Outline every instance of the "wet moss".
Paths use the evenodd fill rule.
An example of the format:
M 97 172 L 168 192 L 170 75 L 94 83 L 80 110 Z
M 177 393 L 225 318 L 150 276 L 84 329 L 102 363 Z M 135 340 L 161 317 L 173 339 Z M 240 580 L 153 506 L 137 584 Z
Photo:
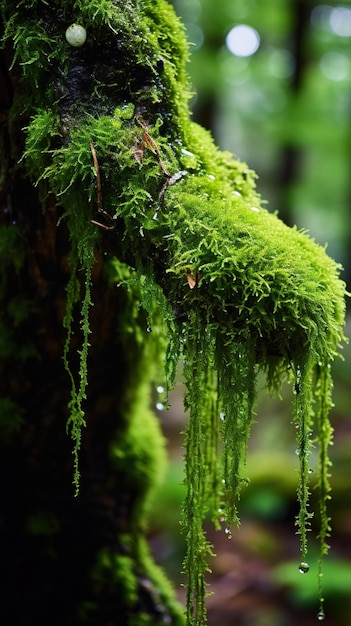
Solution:
M 258 371 L 265 372 L 269 389 L 278 391 L 286 379 L 294 386 L 295 398 L 292 414 L 299 427 L 297 440 L 300 468 L 298 531 L 301 537 L 301 561 L 306 561 L 309 524 L 308 462 L 313 424 L 317 423 L 320 460 L 321 559 L 326 552 L 329 523 L 326 505 L 330 493 L 328 449 L 333 435 L 329 417 L 332 386 L 330 368 L 344 340 L 345 286 L 340 279 L 341 268 L 308 234 L 286 226 L 265 208 L 255 188 L 255 174 L 242 162 L 217 149 L 208 133 L 189 120 L 187 105 L 189 92 L 185 74 L 186 47 L 183 29 L 167 2 L 142 0 L 137 4 L 127 1 L 59 3 L 29 2 L 25 9 L 4 0 L 0 3 L 7 25 L 5 36 L 15 40 L 15 62 L 21 66 L 24 83 L 33 94 L 26 106 L 32 117 L 26 129 L 24 161 L 30 176 L 47 193 L 54 193 L 70 230 L 72 271 L 65 324 L 69 334 L 64 357 L 67 370 L 74 304 L 82 297 L 81 324 L 83 335 L 77 384 L 73 375 L 70 426 L 75 443 L 76 483 L 78 479 L 78 456 L 88 376 L 90 284 L 96 246 L 105 247 L 105 239 L 117 259 L 133 268 L 126 284 L 151 320 L 157 309 L 162 315 L 169 340 L 165 365 L 167 384 L 171 387 L 178 360 L 185 359 L 186 407 L 191 415 L 186 437 L 186 474 L 187 492 L 182 521 L 187 542 L 185 568 L 188 578 L 187 621 L 189 625 L 205 623 L 206 565 L 210 549 L 201 524 L 209 509 L 215 522 L 219 504 L 229 527 L 239 522 L 238 509 Z M 88 29 L 87 43 L 80 49 L 71 49 L 64 39 L 65 27 L 77 19 Z M 125 436 L 144 459 L 132 426 Z M 82 269 L 86 282 L 80 297 L 77 287 L 77 274 Z M 118 444 L 114 453 L 117 464 L 123 461 Z M 156 474 L 152 469 L 146 483 L 152 482 Z M 218 452 L 223 439 L 223 453 L 218 463 Z M 37 104 L 38 85 L 42 101 Z M 138 281 L 138 296 L 132 290 Z M 39 32 L 43 42 L 39 53 Z

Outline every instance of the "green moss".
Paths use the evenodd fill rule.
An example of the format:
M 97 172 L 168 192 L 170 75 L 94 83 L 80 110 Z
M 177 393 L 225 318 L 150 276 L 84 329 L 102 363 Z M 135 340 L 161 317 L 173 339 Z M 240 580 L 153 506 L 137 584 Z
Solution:
M 26 528 L 29 533 L 34 535 L 49 536 L 56 534 L 59 530 L 60 526 L 59 522 L 54 514 L 50 511 L 40 510 L 30 515 L 26 521 Z
M 15 360 L 23 361 L 31 357 L 38 357 L 37 352 L 33 341 L 23 329 L 33 309 L 32 304 L 28 298 L 22 295 L 18 296 L 13 296 L 13 286 L 20 283 L 20 273 L 26 259 L 27 251 L 27 243 L 23 234 L 18 226 L 14 224 L 0 227 L 0 356 L 4 363 L 7 361 L 7 365 L 3 365 L 1 369 L 8 365 L 8 361 Z M 14 411 L 13 421 L 10 417 L 10 410 L 4 408 L 4 415 L 10 418 L 10 423 L 17 424 L 17 411 Z M 5 421 L 2 425 L 6 431 Z
M 8 270 L 13 267 L 16 273 L 18 273 L 24 261 L 26 252 L 26 244 L 23 236 L 19 228 L 16 225 L 12 224 L 8 226 L 0 226 L 0 287 L 2 290 L 5 286 L 6 278 L 8 275 Z
M 159 567 L 154 564 L 146 540 L 138 540 L 136 536 L 124 535 L 121 539 L 123 540 L 125 549 L 128 554 L 124 555 L 113 554 L 105 549 L 101 551 L 93 568 L 91 574 L 94 592 L 98 598 L 102 590 L 111 587 L 116 588 L 116 593 L 122 597 L 125 608 L 125 626 L 139 626 L 165 623 L 163 617 L 167 615 L 172 619 L 172 623 L 180 625 L 184 623 L 182 611 L 178 603 L 174 599 L 174 591 Z M 153 598 L 154 605 L 157 609 L 157 614 L 152 616 L 140 610 L 139 601 L 140 588 L 143 589 L 144 594 L 149 595 Z M 98 608 L 95 603 L 89 602 L 82 609 L 85 617 L 95 613 Z
M 127 604 L 131 606 L 137 602 L 137 580 L 135 574 L 134 559 L 130 556 L 113 555 L 108 550 L 103 550 L 99 555 L 96 563 L 92 572 L 92 578 L 97 586 L 108 584 L 119 585 L 123 590 L 122 594 L 126 599 Z
M 10 399 L 3 396 L 0 400 L 0 439 L 3 443 L 8 444 L 12 443 L 18 433 L 20 432 L 24 422 L 23 413 L 24 413 L 23 409 Z M 1 330 L 0 335 L 1 337 Z
M 63 356 L 64 366 L 69 375 L 71 382 L 71 398 L 69 404 L 69 409 L 70 413 L 67 422 L 67 429 L 70 433 L 74 444 L 73 449 L 74 466 L 73 481 L 75 488 L 75 495 L 77 496 L 79 492 L 80 475 L 79 468 L 79 454 L 81 443 L 82 428 L 86 426 L 83 404 L 87 397 L 86 391 L 88 382 L 88 356 L 90 327 L 89 318 L 89 309 L 92 304 L 90 292 L 91 286 L 91 267 L 87 266 L 85 273 L 84 292 L 81 308 L 80 327 L 82 338 L 81 348 L 79 352 L 79 364 L 78 381 L 76 381 L 69 364 L 69 352 L 70 344 L 73 332 L 74 313 L 73 315 L 74 306 L 77 302 L 79 290 L 79 285 L 76 273 L 76 267 L 72 268 L 72 273 L 66 290 L 67 296 L 67 308 L 63 321 L 63 325 L 67 332 Z
M 190 415 L 186 438 L 186 481 L 188 490 L 182 521 L 188 549 L 184 565 L 188 578 L 187 621 L 189 626 L 205 623 L 205 575 L 210 547 L 203 532 L 203 520 L 210 510 L 214 520 L 220 504 L 228 527 L 238 523 L 238 508 L 258 372 L 265 372 L 269 389 L 278 391 L 286 379 L 295 387 L 295 400 L 292 412 L 296 423 L 300 470 L 298 530 L 301 537 L 301 561 L 307 559 L 307 533 L 310 521 L 308 471 L 312 429 L 317 423 L 320 473 L 320 560 L 326 552 L 330 524 L 325 504 L 330 496 L 328 448 L 332 437 L 329 415 L 332 386 L 330 368 L 344 340 L 345 286 L 339 277 L 341 268 L 306 233 L 288 227 L 264 208 L 255 188 L 255 176 L 244 163 L 217 149 L 209 134 L 188 119 L 185 62 L 187 55 L 184 32 L 167 3 L 161 0 L 98 2 L 81 0 L 71 10 L 67 3 L 51 3 L 47 18 L 42 3 L 31 2 L 24 19 L 19 11 L 7 18 L 6 36 L 14 36 L 17 61 L 33 68 L 33 77 L 23 70 L 33 92 L 45 75 L 41 107 L 32 99 L 32 119 L 27 129 L 24 161 L 31 176 L 48 192 L 56 194 L 71 235 L 73 277 L 68 287 L 66 367 L 74 306 L 78 298 L 77 279 L 79 269 L 85 276 L 81 315 L 82 344 L 78 383 L 73 375 L 70 427 L 75 441 L 75 460 L 77 464 L 81 428 L 84 423 L 83 401 L 86 394 L 91 270 L 94 262 L 94 246 L 103 241 L 106 231 L 116 257 L 133 268 L 132 275 L 125 277 L 127 287 L 151 320 L 161 310 L 169 340 L 165 368 L 168 387 L 172 382 L 179 359 L 185 359 L 186 405 Z M 145 377 L 126 418 L 132 420 L 122 445 L 117 441 L 113 452 L 116 466 L 124 463 L 123 446 L 135 452 L 134 475 L 147 490 L 157 474 L 132 418 L 145 402 Z M 77 10 L 89 32 L 85 51 L 72 50 L 62 42 L 65 23 Z M 35 56 L 35 49 L 24 52 L 24 41 L 38 42 L 38 31 L 46 24 L 52 25 L 43 46 L 47 54 Z M 75 65 L 96 57 L 90 65 L 88 85 L 75 76 Z M 61 54 L 60 79 L 55 71 L 48 82 L 48 70 Z M 57 53 L 51 54 L 53 39 L 60 40 Z M 6 19 L 11 3 L 0 2 Z M 109 69 L 107 80 L 101 73 L 100 67 Z M 99 163 L 97 172 L 92 145 Z M 44 10 L 38 23 L 38 7 Z M 59 88 L 60 98 L 52 97 Z M 52 28 L 56 15 L 58 28 Z
M 125 430 L 111 445 L 111 459 L 113 468 L 117 471 L 117 476 L 122 472 L 127 475 L 127 481 L 130 486 L 137 485 L 137 490 L 143 497 L 136 500 L 133 510 L 132 524 L 136 530 L 144 530 L 147 524 L 149 508 L 156 488 L 163 477 L 165 468 L 165 452 L 164 443 L 159 426 L 155 420 L 153 412 L 147 408 L 150 402 L 150 379 L 134 390 L 135 396 L 124 415 L 127 425 Z

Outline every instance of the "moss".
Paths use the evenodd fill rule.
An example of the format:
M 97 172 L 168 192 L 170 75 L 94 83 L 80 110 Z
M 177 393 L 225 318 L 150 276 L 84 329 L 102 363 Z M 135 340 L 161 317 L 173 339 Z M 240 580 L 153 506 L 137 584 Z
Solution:
M 201 524 L 209 509 L 214 519 L 220 503 L 228 529 L 238 521 L 238 508 L 258 372 L 266 372 L 268 388 L 278 391 L 286 378 L 294 386 L 295 400 L 292 412 L 297 425 L 300 472 L 298 530 L 301 537 L 301 560 L 306 561 L 309 524 L 308 462 L 313 424 L 317 423 L 320 465 L 321 557 L 326 553 L 329 522 L 326 506 L 330 494 L 328 449 L 333 434 L 329 419 L 332 386 L 330 367 L 344 340 L 345 286 L 340 279 L 340 267 L 304 232 L 288 227 L 265 209 L 255 189 L 255 175 L 245 164 L 216 148 L 209 134 L 188 119 L 188 89 L 184 64 L 187 57 L 184 30 L 164 0 L 98 2 L 52 3 L 31 2 L 24 12 L 11 13 L 12 2 L 0 2 L 7 24 L 5 37 L 14 37 L 16 62 L 23 64 L 24 79 L 32 94 L 30 123 L 26 131 L 25 163 L 29 173 L 47 193 L 55 193 L 71 233 L 73 277 L 68 288 L 68 306 L 65 322 L 70 340 L 74 306 L 78 298 L 77 277 L 80 269 L 85 275 L 81 315 L 82 342 L 78 384 L 72 374 L 71 424 L 77 462 L 87 380 L 90 290 L 95 245 L 104 246 L 104 234 L 117 258 L 134 269 L 125 283 L 152 320 L 156 308 L 164 316 L 169 342 L 166 357 L 167 386 L 171 385 L 179 358 L 185 359 L 186 403 L 190 416 L 186 437 L 186 474 L 187 492 L 182 521 L 187 543 L 185 569 L 188 577 L 187 624 L 204 624 L 208 544 Z M 136 450 L 134 476 L 150 485 L 158 469 L 151 464 L 149 476 L 143 474 L 145 448 L 132 421 L 123 444 Z M 72 50 L 63 42 L 64 24 L 79 18 L 88 30 L 87 44 L 80 50 Z M 43 46 L 45 54 L 36 55 L 38 31 L 47 28 Z M 124 462 L 120 441 L 113 452 L 116 464 Z M 145 402 L 143 377 L 135 407 Z M 37 86 L 42 87 L 40 108 L 36 103 Z M 25 41 L 33 42 L 33 51 L 24 51 Z M 64 361 L 69 370 L 67 342 Z M 136 280 L 140 287 L 138 295 L 133 291 Z M 222 439 L 223 452 L 219 463 L 218 459 Z
M 122 596 L 126 598 L 126 602 L 131 606 L 137 602 L 137 581 L 134 570 L 134 562 L 131 556 L 112 555 L 107 550 L 100 553 L 96 564 L 92 573 L 92 577 L 96 582 L 96 586 L 103 584 L 106 578 L 109 584 L 120 584 L 123 590 Z
M 8 269 L 13 267 L 17 275 L 24 261 L 26 252 L 26 244 L 23 236 L 19 228 L 16 225 L 0 226 L 0 279 L 1 281 L 0 288 L 4 289 L 6 278 L 8 275 Z
M 162 616 L 168 611 L 174 624 L 184 625 L 184 620 L 183 609 L 175 599 L 174 591 L 173 587 L 167 579 L 160 567 L 155 564 L 151 555 L 149 546 L 145 539 L 141 538 L 138 547 L 140 563 L 144 566 L 151 582 L 156 600 L 155 604 L 159 607 L 159 621 L 163 624 L 167 618 Z M 153 624 L 152 618 L 145 616 L 146 619 L 145 624 Z M 139 622 L 136 618 L 134 622 L 130 626 L 139 626 Z
M 23 413 L 23 409 L 10 399 L 4 397 L 0 399 L 0 439 L 6 444 L 12 443 L 17 434 L 21 431 L 24 422 Z
M 26 521 L 26 528 L 30 534 L 37 535 L 43 535 L 50 536 L 56 534 L 59 530 L 60 524 L 56 516 L 50 511 L 40 510 L 30 515 Z
M 159 567 L 155 565 L 150 555 L 149 549 L 145 540 L 138 540 L 136 536 L 126 535 L 122 537 L 127 555 L 112 554 L 106 550 L 101 551 L 91 573 L 95 595 L 99 596 L 103 588 L 112 586 L 122 598 L 125 606 L 125 626 L 138 626 L 165 623 L 166 619 L 172 619 L 171 624 L 183 624 L 182 610 L 174 599 L 174 591 Z M 89 615 L 94 614 L 98 608 L 95 602 L 90 602 L 81 607 L 81 614 L 89 624 Z M 140 596 L 144 596 L 145 607 L 149 596 L 153 597 L 153 604 L 156 608 L 153 616 L 146 611 L 140 610 Z
M 79 352 L 79 370 L 78 374 L 79 380 L 76 381 L 69 364 L 69 360 L 68 353 L 73 332 L 72 328 L 74 319 L 73 308 L 77 301 L 78 284 L 75 267 L 73 268 L 70 280 L 67 287 L 67 307 L 65 316 L 63 321 L 63 325 L 67 330 L 67 336 L 64 349 L 63 358 L 65 368 L 69 375 L 71 382 L 71 399 L 69 403 L 69 409 L 70 413 L 67 422 L 67 429 L 70 433 L 74 444 L 73 450 L 74 466 L 73 482 L 75 486 L 75 495 L 78 495 L 79 491 L 80 474 L 79 469 L 79 453 L 81 445 L 81 437 L 82 429 L 86 424 L 84 417 L 85 414 L 83 404 L 87 397 L 86 392 L 88 381 L 88 356 L 90 327 L 89 318 L 89 310 L 92 303 L 90 294 L 91 284 L 91 267 L 88 265 L 85 272 L 84 293 L 81 308 L 80 328 L 82 336 L 82 341 L 81 348 Z
M 127 481 L 130 487 L 136 484 L 139 497 L 135 498 L 131 523 L 135 531 L 145 530 L 147 526 L 149 508 L 156 489 L 164 475 L 165 465 L 166 460 L 164 442 L 159 425 L 155 420 L 154 414 L 148 407 L 150 403 L 150 381 L 152 377 L 148 378 L 144 377 L 144 384 L 139 384 L 133 391 L 133 398 L 123 399 L 126 406 L 124 416 L 126 427 L 123 433 L 118 433 L 116 440 L 111 442 L 110 454 L 112 466 L 117 476 L 124 472 L 128 477 Z M 135 370 L 135 379 L 140 381 L 142 374 Z M 144 368 L 147 368 L 147 363 L 143 360 Z

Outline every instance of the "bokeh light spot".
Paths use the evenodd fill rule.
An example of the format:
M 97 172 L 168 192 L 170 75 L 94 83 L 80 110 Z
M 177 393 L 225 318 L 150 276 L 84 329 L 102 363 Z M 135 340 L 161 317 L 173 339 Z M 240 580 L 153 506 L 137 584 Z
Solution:
M 329 79 L 335 81 L 340 81 L 344 80 L 348 77 L 350 70 L 350 60 L 346 55 L 331 51 L 323 55 L 320 61 L 320 68 L 323 74 Z
M 234 27 L 230 30 L 226 38 L 226 45 L 229 51 L 234 55 L 240 57 L 247 57 L 252 55 L 256 52 L 260 45 L 260 37 L 257 31 L 253 28 L 247 25 L 242 24 Z
M 351 8 L 340 6 L 332 9 L 329 20 L 331 29 L 334 33 L 342 37 L 346 37 L 351 36 Z

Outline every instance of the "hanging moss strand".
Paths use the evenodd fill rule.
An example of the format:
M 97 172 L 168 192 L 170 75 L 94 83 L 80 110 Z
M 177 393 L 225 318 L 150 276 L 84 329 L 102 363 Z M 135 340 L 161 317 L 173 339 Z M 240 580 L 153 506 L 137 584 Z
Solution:
M 255 395 L 255 383 L 256 377 L 254 352 L 250 342 L 239 344 L 226 345 L 224 334 L 217 337 L 217 367 L 219 371 L 219 393 L 221 410 L 223 446 L 223 478 L 225 513 L 228 534 L 231 524 L 239 525 L 238 504 L 240 497 L 241 488 L 245 480 L 242 476 L 242 469 L 245 462 L 247 448 L 252 422 L 253 406 Z
M 186 433 L 186 477 L 187 493 L 183 510 L 183 524 L 187 547 L 184 567 L 188 581 L 186 614 L 188 626 L 202 626 L 206 621 L 206 609 L 204 601 L 206 594 L 205 572 L 209 571 L 207 560 L 213 549 L 206 538 L 203 522 L 209 512 L 216 506 L 218 489 L 213 490 L 218 481 L 216 457 L 217 453 L 217 436 L 213 433 L 215 400 L 213 385 L 213 344 L 208 332 L 202 326 L 198 315 L 194 312 L 187 327 L 184 353 L 185 357 L 184 372 L 187 388 L 185 406 L 189 411 L 189 423 Z
M 79 352 L 79 381 L 77 385 L 69 361 L 68 354 L 73 332 L 72 328 L 74 319 L 73 311 L 79 291 L 79 283 L 78 283 L 75 269 L 73 269 L 67 288 L 67 307 L 63 325 L 67 330 L 67 334 L 64 349 L 63 359 L 65 368 L 69 375 L 71 382 L 71 399 L 69 405 L 70 412 L 66 427 L 68 432 L 70 432 L 73 443 L 73 448 L 72 452 L 74 461 L 73 470 L 73 483 L 75 487 L 75 495 L 77 496 L 79 492 L 80 475 L 79 468 L 79 453 L 81 445 L 81 440 L 82 428 L 86 426 L 84 415 L 83 403 L 86 398 L 86 393 L 88 382 L 88 370 L 87 363 L 88 357 L 90 328 L 89 321 L 89 311 L 92 304 L 91 299 L 91 271 L 88 267 L 85 272 L 84 295 L 81 307 L 81 314 L 80 327 L 82 334 L 82 343 Z
M 295 393 L 294 412 L 294 420 L 297 431 L 297 447 L 296 452 L 298 456 L 299 466 L 299 483 L 297 491 L 299 506 L 299 513 L 296 519 L 297 532 L 300 536 L 300 548 L 301 556 L 300 571 L 303 573 L 308 570 L 307 558 L 308 546 L 307 534 L 310 529 L 310 519 L 314 516 L 309 511 L 309 501 L 310 497 L 309 480 L 309 458 L 311 453 L 312 415 L 312 408 L 313 404 L 312 393 L 312 372 L 310 363 L 296 366 L 294 388 Z
M 330 475 L 329 469 L 331 465 L 328 452 L 328 448 L 333 442 L 333 429 L 329 417 L 330 411 L 333 406 L 332 397 L 332 392 L 333 384 L 330 364 L 326 363 L 318 366 L 318 375 L 316 392 L 318 404 L 317 409 L 317 418 L 319 449 L 319 469 L 318 476 L 319 498 L 320 520 L 320 529 L 318 537 L 320 542 L 320 551 L 318 569 L 318 579 L 320 610 L 320 614 L 324 614 L 324 602 L 322 586 L 322 580 L 323 574 L 322 570 L 323 558 L 328 552 L 329 548 L 327 541 L 331 531 L 330 520 L 327 510 L 327 503 L 331 496 Z
M 214 372 L 213 381 L 213 386 L 210 392 L 210 405 L 209 409 L 210 421 L 210 426 L 207 438 L 207 454 L 209 470 L 209 495 L 211 503 L 211 520 L 217 531 L 221 528 L 220 518 L 222 518 L 222 493 L 223 491 L 221 465 L 219 451 L 221 442 L 220 437 L 220 424 L 221 414 L 219 408 L 217 389 L 217 376 L 215 383 L 214 379 L 216 372 Z

